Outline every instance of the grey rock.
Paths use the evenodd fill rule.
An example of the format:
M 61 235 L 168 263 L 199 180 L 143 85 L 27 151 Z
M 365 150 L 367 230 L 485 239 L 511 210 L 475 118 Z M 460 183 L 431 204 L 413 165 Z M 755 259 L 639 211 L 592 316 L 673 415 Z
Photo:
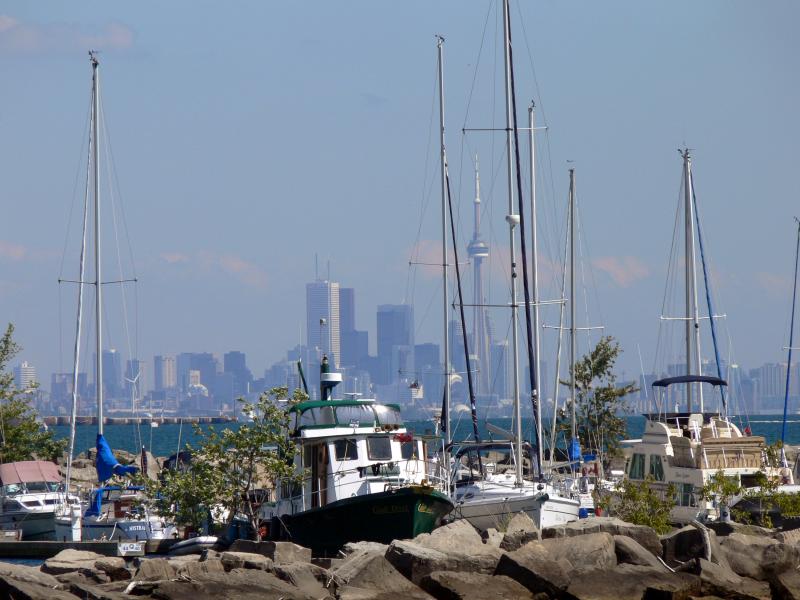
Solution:
M 466 553 L 454 551 L 447 552 L 433 548 L 426 547 L 413 541 L 394 541 L 389 547 L 385 555 L 386 559 L 399 571 L 417 585 L 424 576 L 434 571 L 465 571 L 489 574 L 493 573 L 503 552 L 480 543 L 480 553 L 469 548 Z
M 776 600 L 800 600 L 800 571 L 794 569 L 773 576 L 770 582 L 770 586 L 772 597 Z
M 200 581 L 208 578 L 212 576 L 220 575 L 225 573 L 225 569 L 221 560 L 214 558 L 206 561 L 184 561 L 177 566 L 176 573 L 177 577 L 181 579 Z
M 269 558 L 276 564 L 288 564 L 296 562 L 311 562 L 311 550 L 290 542 L 285 542 L 265 541 L 259 542 L 248 540 L 237 540 L 229 547 L 229 551 L 238 552 L 246 552 L 260 554 Z
M 588 572 L 583 576 L 573 578 L 567 590 L 569 596 L 582 600 L 631 600 L 671 598 L 684 599 L 701 593 L 701 582 L 699 577 L 685 573 L 673 573 L 666 570 L 640 565 L 621 564 L 611 569 L 604 569 Z
M 773 531 L 763 527 L 749 524 L 739 523 L 732 521 L 725 522 L 719 521 L 713 521 L 705 525 L 715 532 L 718 537 L 723 537 L 728 536 L 734 533 L 746 534 L 744 535 L 771 537 L 773 536 Z
M 785 544 L 771 538 L 745 535 L 738 533 L 734 533 L 722 539 L 720 543 L 725 552 L 730 567 L 738 575 L 764 581 L 769 580 L 772 576 L 796 567 L 800 562 L 800 549 L 790 544 Z
M 521 532 L 538 533 L 539 531 L 536 525 L 529 515 L 523 512 L 516 513 L 508 523 L 506 528 L 505 533 Z
M 500 559 L 494 574 L 507 576 L 513 579 L 532 592 L 536 593 L 543 592 L 556 597 L 560 596 L 569 584 L 568 572 L 559 562 L 554 559 L 541 543 L 534 542 L 526 545 L 518 550 L 504 554 Z
M 18 580 L 4 576 L 0 576 L 0 597 L 15 600 L 76 600 L 74 596 L 68 592 L 51 588 L 37 583 Z
M 608 533 L 602 532 L 588 534 L 577 537 L 568 537 L 543 540 L 542 544 L 554 560 L 565 559 L 572 565 L 574 571 L 579 573 L 595 569 L 610 569 L 617 565 L 614 537 Z
M 111 581 L 109 577 L 103 572 L 90 569 L 81 569 L 72 571 L 55 575 L 55 578 L 62 584 L 68 586 L 74 583 L 89 584 L 91 585 L 107 583 Z
M 138 563 L 138 567 L 133 577 L 136 581 L 150 581 L 167 580 L 175 577 L 177 573 L 175 564 L 173 562 L 163 558 L 149 558 L 151 559 L 141 560 Z
M 356 597 L 366 590 L 378 593 L 396 593 L 405 597 L 414 598 L 429 598 L 428 594 L 423 591 L 403 576 L 384 556 L 385 552 L 366 549 L 354 553 L 347 557 L 344 562 L 332 571 L 339 585 L 338 595 L 342 597 L 349 596 Z
M 592 517 L 552 527 L 544 528 L 541 533 L 543 539 L 570 537 L 592 533 L 599 533 L 604 532 L 613 535 L 622 535 L 632 538 L 655 555 L 661 555 L 662 550 L 659 537 L 653 529 L 647 526 L 631 524 L 614 517 Z
M 695 571 L 701 580 L 703 594 L 735 599 L 740 600 L 768 600 L 771 596 L 769 584 L 737 575 L 731 569 L 704 559 L 697 559 Z
M 482 533 L 482 537 L 484 544 L 498 548 L 499 549 L 505 535 L 494 528 L 490 528 Z
M 778 541 L 782 543 L 790 544 L 795 545 L 800 545 L 800 529 L 792 529 L 794 530 L 783 531 L 777 532 L 773 534 L 773 538 Z
M 613 535 L 615 550 L 618 563 L 622 563 L 643 566 L 649 566 L 663 570 L 667 570 L 654 555 L 634 540 L 625 536 Z
M 460 519 L 436 529 L 431 534 L 421 534 L 414 538 L 413 542 L 427 548 L 448 552 L 456 551 L 461 552 L 482 551 L 484 547 L 483 539 L 478 531 L 465 519 Z
M 474 573 L 436 571 L 422 578 L 421 587 L 428 592 L 438 600 L 487 600 L 532 598 L 532 593 L 526 588 L 511 578 L 502 575 L 496 576 Z
M 8 578 L 27 583 L 32 583 L 53 588 L 60 584 L 52 575 L 42 572 L 38 568 L 17 564 L 7 563 L 0 561 L 0 577 L 4 578 Z
M 222 553 L 220 560 L 225 570 L 230 571 L 238 568 L 264 570 L 266 571 L 271 570 L 273 564 L 272 560 L 261 554 L 245 552 L 227 551 Z
M 341 550 L 341 553 L 346 556 L 359 552 L 367 550 L 371 551 L 372 550 L 379 551 L 383 553 L 388 549 L 388 545 L 377 542 L 367 541 L 361 541 L 357 542 L 349 542 L 345 544 Z
M 75 582 L 69 585 L 69 590 L 74 596 L 78 596 L 82 600 L 129 600 L 130 597 L 124 594 L 125 586 L 120 586 L 116 581 L 113 587 L 109 588 L 107 583 L 102 585 Z
M 46 560 L 41 567 L 42 572 L 56 575 L 76 571 L 81 569 L 90 570 L 94 570 L 96 561 L 105 558 L 103 555 L 88 551 L 84 551 L 71 549 L 64 549 L 54 556 Z
M 303 592 L 316 598 L 323 597 L 328 594 L 333 594 L 341 582 L 336 579 L 335 575 L 320 567 L 313 564 L 303 563 L 295 563 L 284 565 L 276 565 L 274 569 L 274 574 L 282 580 L 289 583 Z
M 104 557 L 96 561 L 94 565 L 95 569 L 104 573 L 108 576 L 111 581 L 122 581 L 131 579 L 131 572 L 127 567 L 124 559 L 120 557 Z
M 673 567 L 695 559 L 706 559 L 706 541 L 703 531 L 693 526 L 689 525 L 660 538 L 663 550 L 662 556 L 666 563 Z M 707 529 L 711 561 L 726 568 L 730 568 L 726 555 L 721 548 L 714 531 Z
M 264 571 L 235 569 L 228 573 L 200 581 L 186 581 L 176 580 L 160 581 L 152 592 L 153 597 L 163 600 L 257 600 L 282 598 L 288 600 L 317 600 L 271 574 Z

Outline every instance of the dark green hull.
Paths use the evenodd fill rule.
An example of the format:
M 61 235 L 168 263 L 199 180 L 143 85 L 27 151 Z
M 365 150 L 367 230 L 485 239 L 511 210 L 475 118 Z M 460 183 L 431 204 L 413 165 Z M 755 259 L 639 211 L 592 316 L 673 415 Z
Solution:
M 428 533 L 441 524 L 442 518 L 452 510 L 453 505 L 447 496 L 429 487 L 419 486 L 411 486 L 383 492 L 348 498 L 292 515 L 283 515 L 272 529 L 276 538 L 287 540 L 312 549 L 316 554 L 333 554 L 348 542 L 373 541 L 387 544 L 396 539 L 408 539 L 423 533 Z

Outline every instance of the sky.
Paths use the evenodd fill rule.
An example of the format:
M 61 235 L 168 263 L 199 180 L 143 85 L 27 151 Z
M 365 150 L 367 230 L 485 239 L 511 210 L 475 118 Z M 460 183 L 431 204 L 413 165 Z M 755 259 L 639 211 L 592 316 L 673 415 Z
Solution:
M 0 320 L 14 323 L 23 358 L 33 363 L 46 383 L 52 370 L 70 370 L 76 288 L 56 282 L 76 275 L 91 72 L 86 50 L 99 50 L 103 108 L 115 170 L 115 208 L 105 210 L 106 273 L 139 278 L 126 288 L 131 343 L 123 334 L 120 291 L 108 287 L 108 344 L 145 357 L 189 351 L 244 351 L 256 376 L 301 340 L 306 284 L 315 278 L 315 256 L 322 274 L 357 290 L 357 326 L 370 331 L 373 352 L 376 305 L 414 301 L 417 342 L 441 341 L 441 280 L 437 268 L 408 264 L 439 260 L 438 132 L 435 108 L 436 34 L 444 36 L 446 139 L 462 260 L 472 230 L 473 156 L 480 162 L 483 230 L 492 247 L 488 300 L 506 302 L 508 266 L 504 134 L 461 130 L 504 127 L 500 5 L 490 1 L 328 2 L 27 2 L 6 0 L 0 4 L 0 195 Z M 582 248 L 580 281 L 587 283 L 578 319 L 618 338 L 625 352 L 619 366 L 629 378 L 651 367 L 659 352 L 659 325 L 681 176 L 680 146 L 692 148 L 695 184 L 717 306 L 728 332 L 724 355 L 747 367 L 782 359 L 788 335 L 792 266 L 800 185 L 795 170 L 800 157 L 798 4 L 790 1 L 560 2 L 512 2 L 518 117 L 524 125 L 531 98 L 537 107 L 537 175 L 544 297 L 557 298 L 569 168 L 576 168 Z M 505 335 L 509 310 L 497 308 L 496 330 Z M 543 360 L 554 362 L 554 336 L 547 332 Z M 120 261 L 117 257 L 112 214 L 118 217 Z M 543 320 L 558 325 L 558 311 L 547 308 Z M 529 160 L 523 131 L 522 160 Z

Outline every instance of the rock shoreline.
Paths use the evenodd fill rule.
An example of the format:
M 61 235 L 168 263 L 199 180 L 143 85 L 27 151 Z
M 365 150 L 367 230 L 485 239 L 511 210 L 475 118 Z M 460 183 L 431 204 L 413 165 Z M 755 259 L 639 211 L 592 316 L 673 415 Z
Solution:
M 527 516 L 515 515 L 504 533 L 492 530 L 481 535 L 465 521 L 458 521 L 411 540 L 397 540 L 388 545 L 369 542 L 348 543 L 337 558 L 314 559 L 310 550 L 288 542 L 235 541 L 227 551 L 205 550 L 202 555 L 127 560 L 78 550 L 64 550 L 38 568 L 0 562 L 0 597 L 22 600 L 130 600 L 137 597 L 170 600 L 232 599 L 379 600 L 394 598 L 429 600 L 520 598 L 536 599 L 597 600 L 721 598 L 742 599 L 800 599 L 800 530 L 781 532 L 732 524 L 717 524 L 709 527 L 696 523 L 660 537 L 649 527 L 633 525 L 614 518 L 592 518 L 539 531 Z

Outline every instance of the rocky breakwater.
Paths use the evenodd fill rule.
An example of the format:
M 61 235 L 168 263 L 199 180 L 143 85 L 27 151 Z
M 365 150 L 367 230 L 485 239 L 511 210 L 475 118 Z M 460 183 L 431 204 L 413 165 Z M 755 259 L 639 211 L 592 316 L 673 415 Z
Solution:
M 207 550 L 201 555 L 127 561 L 68 549 L 36 568 L 0 563 L 0 597 L 57 600 L 64 599 L 121 600 L 134 597 L 176 600 L 275 598 L 296 599 L 365 600 L 399 598 L 408 600 L 520 598 L 598 600 L 720 598 L 745 599 L 800 599 L 800 532 L 780 532 L 734 525 L 706 527 L 697 523 L 661 537 L 647 527 L 632 525 L 613 518 L 592 518 L 539 532 L 525 515 L 516 515 L 503 533 L 491 529 L 482 536 L 465 521 L 458 521 L 410 540 L 397 540 L 388 545 L 366 542 L 348 544 L 337 558 L 313 559 L 310 550 L 291 543 L 237 541 L 225 552 Z

